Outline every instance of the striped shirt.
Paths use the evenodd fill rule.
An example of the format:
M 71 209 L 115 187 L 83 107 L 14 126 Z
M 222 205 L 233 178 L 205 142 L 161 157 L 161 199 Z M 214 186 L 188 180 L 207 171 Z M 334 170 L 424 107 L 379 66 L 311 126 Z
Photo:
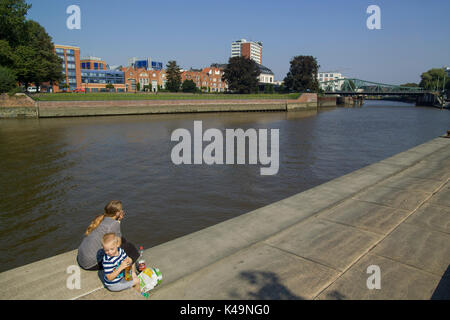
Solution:
M 109 285 L 117 283 L 121 281 L 121 280 L 124 276 L 124 270 L 114 279 L 110 281 L 110 280 L 107 279 L 107 275 L 111 273 L 119 267 L 123 260 L 127 258 L 127 254 L 125 252 L 122 248 L 118 248 L 118 255 L 116 256 L 110 256 L 106 254 L 104 255 L 102 263 L 103 264 L 104 272 L 104 280 L 106 285 Z

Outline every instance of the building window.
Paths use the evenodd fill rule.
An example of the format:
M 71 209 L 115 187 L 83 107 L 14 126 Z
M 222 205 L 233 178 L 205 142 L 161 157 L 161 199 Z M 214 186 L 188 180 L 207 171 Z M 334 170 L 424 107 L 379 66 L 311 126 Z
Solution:
M 61 54 L 64 55 L 64 49 L 62 48 L 56 48 L 55 50 L 57 54 Z

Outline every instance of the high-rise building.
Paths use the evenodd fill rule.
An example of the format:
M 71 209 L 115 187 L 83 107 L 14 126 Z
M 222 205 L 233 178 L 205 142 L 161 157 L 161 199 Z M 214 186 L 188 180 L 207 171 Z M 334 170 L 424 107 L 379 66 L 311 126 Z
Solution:
M 246 39 L 239 39 L 241 40 L 234 41 L 231 46 L 231 57 L 236 57 L 243 56 L 254 61 L 259 64 L 262 64 L 262 42 L 247 41 Z

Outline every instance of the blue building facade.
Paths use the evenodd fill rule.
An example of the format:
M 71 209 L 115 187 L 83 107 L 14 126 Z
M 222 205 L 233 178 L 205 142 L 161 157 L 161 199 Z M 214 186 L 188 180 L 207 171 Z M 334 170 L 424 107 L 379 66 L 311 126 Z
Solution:
M 120 71 L 110 70 L 98 70 L 82 69 L 81 71 L 82 83 L 88 83 L 111 84 L 124 84 L 125 82 L 124 76 L 124 72 Z

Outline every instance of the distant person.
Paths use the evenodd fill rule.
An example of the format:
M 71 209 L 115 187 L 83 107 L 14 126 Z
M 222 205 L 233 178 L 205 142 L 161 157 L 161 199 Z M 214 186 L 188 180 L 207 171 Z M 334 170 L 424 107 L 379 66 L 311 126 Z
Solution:
M 80 245 L 78 249 L 77 260 L 78 264 L 85 270 L 98 270 L 103 269 L 102 262 L 104 251 L 102 245 L 102 239 L 105 234 L 112 233 L 121 238 L 121 244 L 120 246 L 132 260 L 133 265 L 139 256 L 139 252 L 133 244 L 126 241 L 126 239 L 122 237 L 120 227 L 120 222 L 123 218 L 125 214 L 122 205 L 121 201 L 116 200 L 112 200 L 105 206 L 103 214 L 97 216 L 89 225 L 85 233 L 85 237 Z
M 120 248 L 121 238 L 112 233 L 108 233 L 103 236 L 102 241 L 103 249 L 105 253 L 102 261 L 104 273 L 104 283 L 106 288 L 111 291 L 121 291 L 139 285 L 140 281 L 132 267 L 132 280 L 127 281 L 125 277 L 125 269 L 132 265 L 132 259 L 128 257 L 124 250 Z

